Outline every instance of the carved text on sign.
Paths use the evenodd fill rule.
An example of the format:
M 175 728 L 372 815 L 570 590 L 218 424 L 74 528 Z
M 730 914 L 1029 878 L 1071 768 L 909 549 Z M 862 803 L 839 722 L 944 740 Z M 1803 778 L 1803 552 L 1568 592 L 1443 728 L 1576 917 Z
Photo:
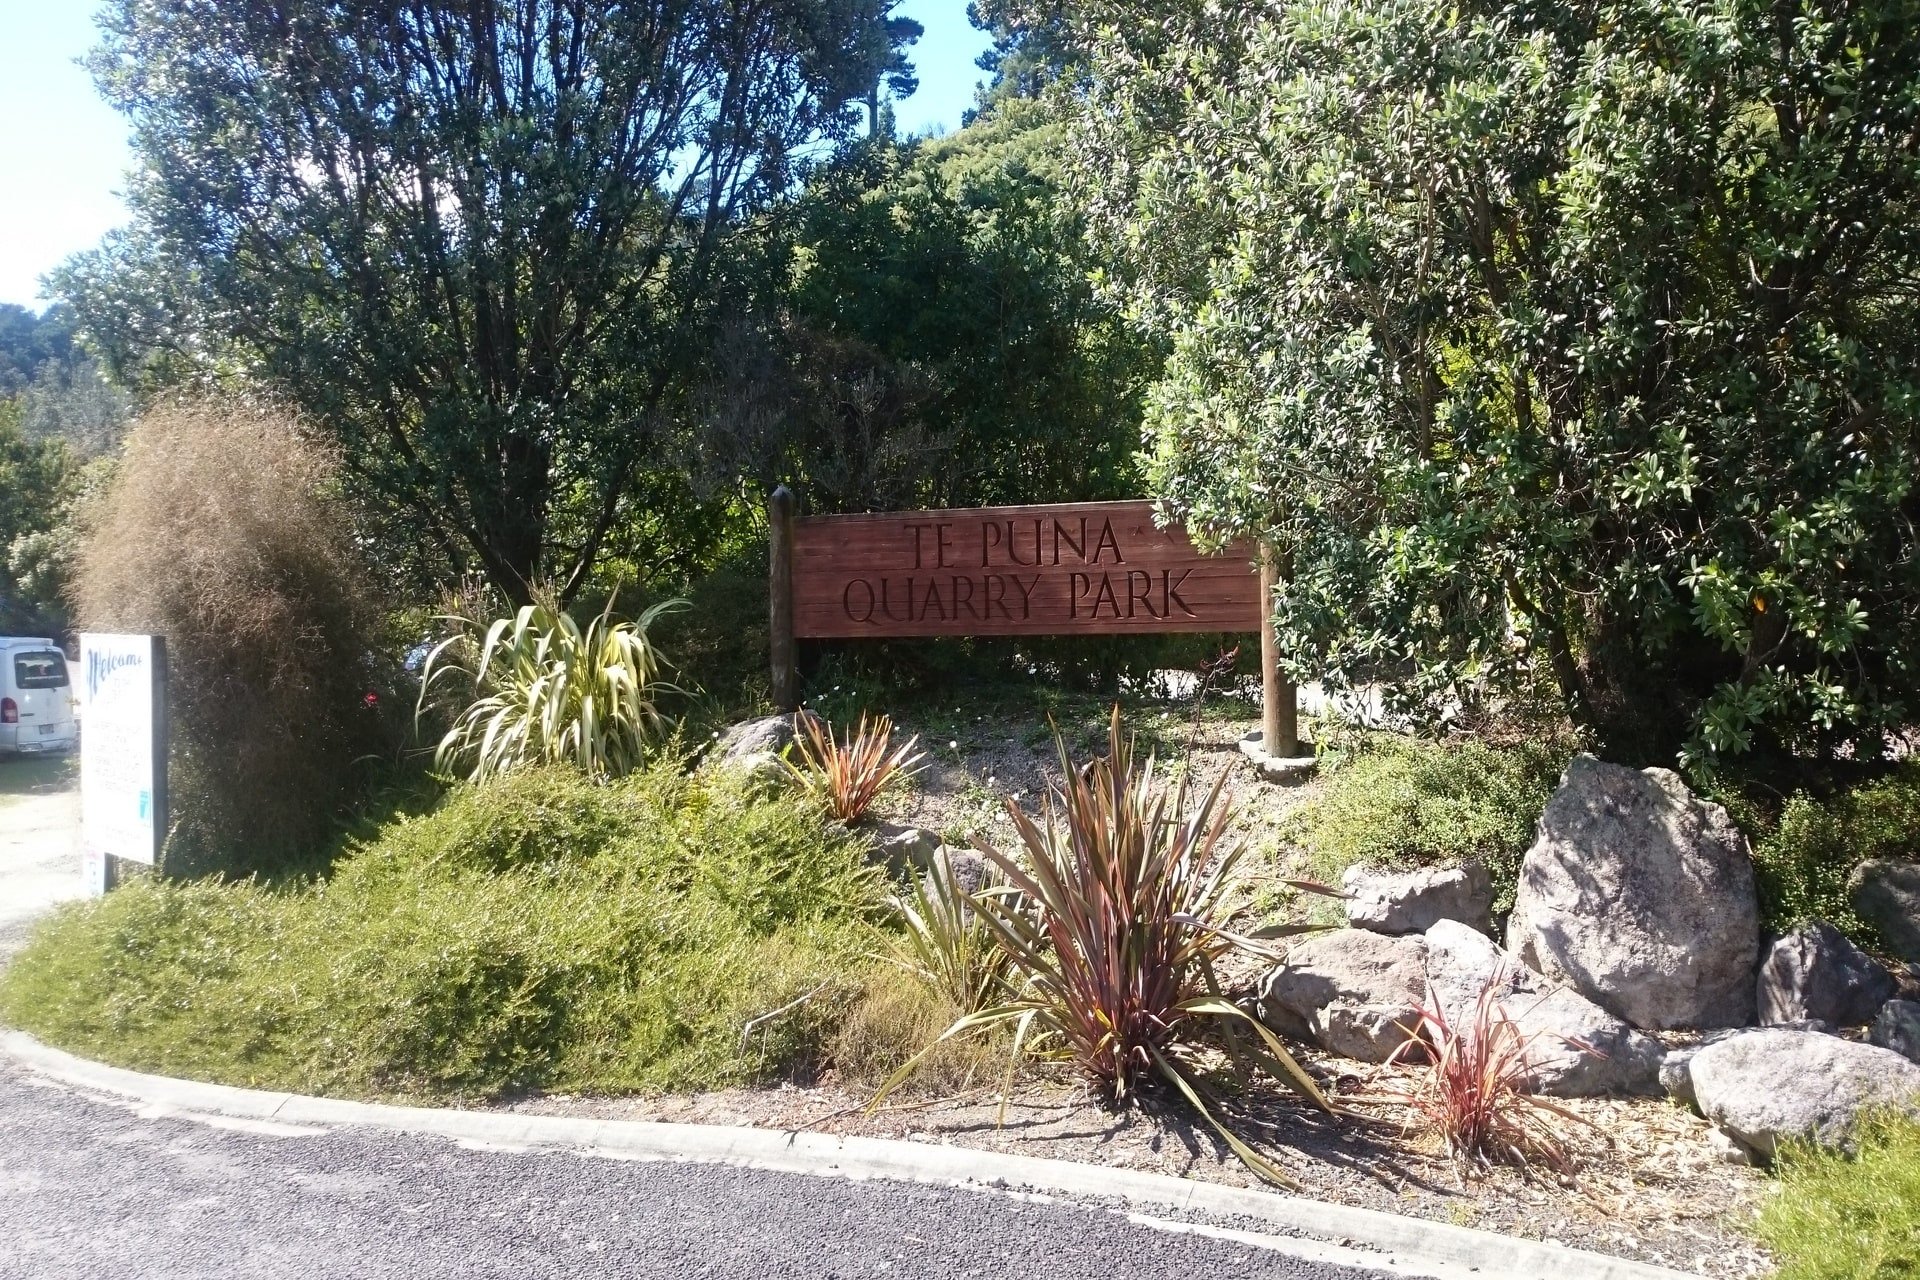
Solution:
M 801 637 L 992 635 L 1257 630 L 1260 617 L 1259 587 L 1245 547 L 1201 556 L 1181 529 L 1156 527 L 1150 502 L 1136 501 L 806 518 L 795 522 L 792 553 L 794 630 Z

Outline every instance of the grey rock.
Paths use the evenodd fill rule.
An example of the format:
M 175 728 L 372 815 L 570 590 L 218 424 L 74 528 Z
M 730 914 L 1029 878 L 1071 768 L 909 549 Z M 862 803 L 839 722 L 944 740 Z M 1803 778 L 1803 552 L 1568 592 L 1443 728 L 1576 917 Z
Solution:
M 1810 1032 L 1828 1035 L 1841 1035 L 1840 1028 L 1832 1022 L 1822 1019 L 1798 1019 L 1773 1025 L 1779 1029 Z
M 1308 938 L 1294 946 L 1261 986 L 1260 1016 L 1282 1033 L 1310 1038 L 1332 1052 L 1366 1062 L 1385 1062 L 1417 1029 L 1425 992 L 1427 944 L 1419 935 L 1391 936 L 1353 928 Z
M 1875 927 L 1898 958 L 1910 962 L 1920 962 L 1920 863 L 1873 859 L 1859 863 L 1849 878 L 1848 891 L 1851 904 L 1860 916 Z
M 1540 1093 L 1562 1097 L 1608 1094 L 1652 1095 L 1658 1092 L 1663 1048 L 1656 1039 L 1636 1030 L 1567 987 L 1541 978 L 1482 934 L 1457 921 L 1442 920 L 1426 931 L 1428 981 L 1435 1006 L 1455 1026 L 1474 1016 L 1482 991 L 1491 985 L 1501 1010 L 1528 1044 L 1533 1090 Z
M 1698 1048 L 1669 1051 L 1663 1058 L 1658 1068 L 1658 1078 L 1663 1093 L 1676 1100 L 1692 1106 L 1695 1102 L 1691 1078 L 1691 1060 Z
M 1920 1063 L 1920 1003 L 1897 999 L 1888 1001 L 1878 1012 L 1869 1031 L 1869 1040 L 1873 1044 L 1899 1054 L 1911 1061 Z
M 1816 921 L 1801 926 L 1774 942 L 1762 960 L 1757 981 L 1758 1017 L 1765 1026 L 1813 1019 L 1843 1026 L 1858 1026 L 1871 1020 L 1882 1005 L 1894 996 L 1897 986 L 1891 974 L 1827 922 Z
M 781 763 L 781 754 L 795 739 L 794 716 L 774 715 L 738 722 L 721 733 L 708 757 L 715 767 L 760 782 L 778 781 L 786 776 Z M 801 712 L 800 716 L 809 717 L 811 713 Z
M 864 829 L 872 843 L 872 858 L 885 865 L 893 874 L 904 874 L 910 871 L 923 873 L 931 869 L 935 857 L 943 846 L 938 833 L 917 827 L 877 821 Z
M 1357 927 L 1390 934 L 1423 932 L 1441 920 L 1457 921 L 1484 932 L 1490 932 L 1494 892 L 1487 870 L 1476 861 L 1457 868 L 1430 868 L 1401 873 L 1376 873 L 1357 866 L 1348 868 L 1342 879 L 1342 887 L 1349 896 L 1345 904 L 1348 923 Z
M 1701 1114 L 1751 1150 L 1770 1157 L 1784 1138 L 1801 1138 L 1831 1149 L 1847 1149 L 1854 1124 L 1865 1109 L 1885 1107 L 1912 1107 L 1920 1094 L 1920 1066 L 1886 1049 L 1813 1032 L 1766 1028 L 1742 1032 L 1705 1047 L 1693 1056 L 1689 1067 L 1695 1103 Z
M 944 856 L 949 862 L 956 885 L 964 892 L 971 895 L 979 892 L 988 883 L 991 867 L 983 855 L 973 849 L 958 849 L 943 845 L 939 856 Z
M 723 731 L 715 746 L 715 753 L 720 759 L 733 760 L 766 754 L 777 755 L 795 739 L 794 717 L 782 714 L 760 717 L 735 723 Z
M 1746 1029 L 1730 1028 L 1707 1032 L 1696 1041 L 1671 1048 L 1664 1053 L 1658 1071 L 1661 1088 L 1668 1096 L 1691 1106 L 1695 1104 L 1691 1078 L 1691 1060 L 1698 1052 L 1709 1045 L 1742 1033 Z M 1808 1027 L 1795 1029 L 1824 1029 Z
M 1754 968 L 1759 950 L 1758 906 L 1748 844 L 1721 806 L 1698 801 L 1674 772 L 1662 769 L 1632 770 L 1583 755 L 1575 758 L 1539 821 L 1537 838 L 1523 862 L 1508 934 L 1508 946 L 1535 970 L 1564 983 L 1635 1026 L 1652 1029 L 1749 1025 L 1755 1010 Z
M 1708 1143 L 1717 1158 L 1723 1163 L 1750 1168 L 1755 1162 L 1752 1153 L 1724 1131 L 1716 1128 L 1708 1131 Z

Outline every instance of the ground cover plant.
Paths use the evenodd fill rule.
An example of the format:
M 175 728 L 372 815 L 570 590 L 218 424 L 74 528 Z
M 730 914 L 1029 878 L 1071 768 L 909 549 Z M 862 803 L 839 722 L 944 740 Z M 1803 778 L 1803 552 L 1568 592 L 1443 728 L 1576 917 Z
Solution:
M 667 762 L 600 786 L 569 770 L 533 770 L 458 789 L 432 814 L 395 823 L 342 859 L 328 880 L 271 888 L 258 883 L 136 881 L 95 902 L 66 908 L 43 926 L 0 980 L 0 1017 L 67 1049 L 131 1067 L 244 1085 L 363 1096 L 469 1097 L 522 1089 L 623 1090 L 697 1089 L 802 1074 L 822 1064 L 841 1016 L 860 995 L 877 946 L 882 890 L 856 842 L 812 811 Z
M 1901 1280 L 1920 1275 L 1920 1120 L 1882 1116 L 1861 1130 L 1859 1153 L 1853 1156 L 1795 1145 L 1786 1146 L 1775 1160 L 1779 1187 L 1762 1211 L 1757 1232 L 1779 1261 L 1778 1280 Z
M 1828 920 L 1865 948 L 1876 949 L 1880 941 L 1874 928 L 1856 914 L 1846 890 L 1849 874 L 1862 861 L 1875 858 L 1910 859 L 1920 850 L 1920 766 L 1907 760 L 1886 777 L 1821 796 L 1805 790 L 1792 793 L 1771 822 L 1765 808 L 1734 796 L 1735 813 L 1752 835 L 1756 882 L 1766 928 L 1780 933 L 1808 920 Z
M 1474 740 L 1434 742 L 1387 734 L 1369 734 L 1356 739 L 1349 752 L 1329 770 L 1322 790 L 1285 821 L 1282 837 L 1305 851 L 1311 875 L 1335 883 L 1347 867 L 1358 863 L 1379 871 L 1455 865 L 1474 858 L 1486 866 L 1495 884 L 1499 907 L 1510 906 L 1521 859 L 1534 838 L 1536 821 L 1558 781 L 1568 751 L 1548 745 L 1493 747 Z

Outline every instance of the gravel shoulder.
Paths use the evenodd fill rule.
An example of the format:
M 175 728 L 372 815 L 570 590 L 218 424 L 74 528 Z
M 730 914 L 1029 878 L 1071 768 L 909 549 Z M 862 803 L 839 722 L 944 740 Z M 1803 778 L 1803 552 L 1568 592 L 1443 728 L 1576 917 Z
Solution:
M 0 965 L 25 942 L 35 920 L 58 903 L 84 895 L 80 864 L 79 797 L 76 764 L 71 756 L 18 757 L 0 756 L 0 887 Z

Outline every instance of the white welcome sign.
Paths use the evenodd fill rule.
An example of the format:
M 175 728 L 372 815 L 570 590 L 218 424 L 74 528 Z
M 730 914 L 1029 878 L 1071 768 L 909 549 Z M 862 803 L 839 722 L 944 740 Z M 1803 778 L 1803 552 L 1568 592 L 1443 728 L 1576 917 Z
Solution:
M 96 894 L 105 891 L 109 856 L 153 865 L 166 829 L 165 644 L 156 636 L 83 633 L 80 638 L 81 745 L 80 772 L 84 872 L 89 889 Z

